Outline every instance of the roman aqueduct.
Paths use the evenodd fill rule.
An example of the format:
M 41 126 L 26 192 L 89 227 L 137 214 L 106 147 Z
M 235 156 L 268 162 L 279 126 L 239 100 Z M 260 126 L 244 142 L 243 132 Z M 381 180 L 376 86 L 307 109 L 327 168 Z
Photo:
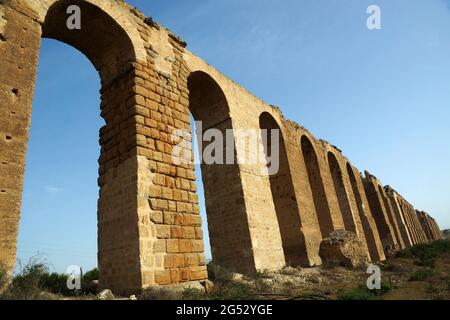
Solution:
M 176 35 L 121 0 L 0 0 L 0 262 L 12 268 L 16 260 L 16 247 L 31 110 L 41 38 L 53 38 L 72 46 L 86 55 L 98 71 L 101 79 L 101 114 L 107 124 L 100 131 L 101 156 L 99 174 L 100 197 L 98 205 L 98 257 L 102 286 L 118 292 L 134 292 L 146 287 L 207 279 L 203 238 L 193 164 L 173 161 L 173 149 L 177 142 L 173 138 L 173 131 L 179 129 L 191 132 L 191 115 L 203 124 L 204 129 L 214 128 L 223 131 L 237 128 L 280 129 L 280 168 L 276 174 L 268 175 L 266 164 L 202 164 L 202 172 L 211 245 L 214 262 L 235 272 L 249 273 L 264 269 L 275 270 L 287 265 L 311 266 L 321 264 L 319 245 L 334 230 L 345 229 L 356 233 L 363 242 L 372 261 L 384 260 L 387 252 L 443 237 L 436 221 L 424 212 L 417 212 L 410 203 L 390 187 L 386 187 L 374 176 L 366 172 L 364 177 L 339 150 L 325 141 L 316 139 L 304 128 L 284 118 L 279 109 L 260 100 L 186 49 L 186 44 Z M 84 23 L 80 30 L 69 30 L 66 26 L 68 5 L 80 6 Z M 183 154 L 192 155 L 190 144 Z M 234 158 L 245 150 L 235 149 Z

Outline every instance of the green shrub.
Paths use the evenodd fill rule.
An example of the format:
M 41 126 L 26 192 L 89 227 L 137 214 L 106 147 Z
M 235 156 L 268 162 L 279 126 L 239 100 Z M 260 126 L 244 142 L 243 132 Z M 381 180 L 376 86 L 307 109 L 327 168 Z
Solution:
M 169 288 L 161 287 L 151 287 L 143 290 L 142 294 L 139 296 L 139 300 L 180 300 L 184 294 L 183 292 L 176 291 Z
M 214 271 L 215 265 L 214 266 L 213 261 L 209 261 L 207 264 L 207 267 L 208 279 L 214 280 L 215 274 L 215 269 Z
M 450 240 L 439 240 L 431 243 L 425 244 L 420 244 L 404 250 L 398 252 L 397 257 L 405 258 L 416 259 L 414 263 L 420 266 L 434 267 L 435 263 L 437 257 L 444 253 L 450 253 Z
M 218 284 L 217 282 L 212 292 L 209 297 L 213 300 L 247 300 L 255 297 L 255 293 L 253 288 L 250 283 L 242 282 L 228 282 L 224 284 Z
M 450 277 L 447 277 L 445 281 L 446 281 L 447 289 L 448 290 L 450 290 Z
M 337 298 L 340 300 L 372 300 L 376 298 L 376 295 L 375 295 L 370 291 L 366 288 L 360 287 L 356 288 L 350 289 L 342 289 L 337 292 Z
M 232 273 L 226 269 L 217 265 L 212 262 L 214 261 L 210 261 L 207 265 L 208 278 L 212 281 L 227 282 L 232 280 Z
M 75 291 L 67 289 L 67 283 L 68 275 L 48 272 L 49 268 L 47 262 L 39 256 L 31 258 L 25 266 L 19 265 L 19 272 L 10 279 L 6 268 L 0 266 L 0 299 L 15 300 L 28 300 L 47 299 L 52 297 L 49 293 L 57 295 L 71 296 L 83 294 L 89 294 L 96 293 L 98 285 L 93 281 L 98 279 L 98 269 L 95 269 L 85 274 L 82 279 L 83 291 Z
M 356 288 L 350 289 L 342 289 L 337 292 L 337 298 L 340 300 L 369 300 L 380 299 L 382 295 L 383 295 L 393 290 L 392 284 L 382 281 L 381 284 L 381 289 L 370 290 L 365 286 L 362 285 Z
M 406 270 L 407 269 L 403 266 L 399 264 L 392 263 L 388 263 L 384 265 L 383 264 L 381 268 L 383 271 L 394 272 L 405 272 Z
M 434 298 L 440 294 L 440 290 L 437 286 L 436 288 L 432 283 L 429 283 L 425 290 L 426 290 L 427 293 L 431 294 Z
M 401 250 L 396 253 L 396 257 L 399 258 L 403 258 L 410 259 L 414 258 L 414 257 L 410 249 L 403 249 L 405 250 Z
M 30 259 L 28 264 L 23 267 L 19 265 L 20 271 L 13 277 L 12 281 L 8 281 L 5 288 L 0 295 L 0 299 L 11 300 L 36 300 L 45 298 L 42 294 L 42 287 L 41 280 L 43 276 L 48 273 L 48 267 L 46 262 L 37 256 Z
M 410 276 L 409 281 L 422 281 L 428 278 L 433 276 L 435 274 L 435 270 L 434 270 L 430 268 L 423 268 L 425 269 L 420 269 L 416 271 Z
M 252 278 L 256 280 L 267 279 L 269 276 L 269 272 L 267 270 L 261 271 L 259 271 L 259 270 L 255 272 L 252 276 Z
M 83 281 L 89 282 L 92 281 L 98 281 L 99 279 L 99 272 L 98 268 L 94 268 L 93 270 L 86 272 L 83 276 Z
M 182 299 L 185 300 L 193 301 L 197 300 L 201 300 L 205 299 L 205 294 L 204 290 L 201 290 L 193 288 L 187 288 L 189 289 L 185 289 L 182 295 Z
M 82 282 L 82 288 L 83 294 L 97 294 L 99 289 L 98 285 L 99 275 L 99 270 L 96 268 L 92 270 L 87 272 L 83 275 Z
M 0 300 L 2 294 L 7 288 L 9 284 L 9 280 L 10 280 L 8 269 L 6 266 L 2 265 L 0 265 Z
M 414 261 L 414 264 L 418 266 L 427 267 L 433 267 L 434 269 L 436 262 L 436 258 L 428 257 L 420 259 Z
M 41 275 L 40 282 L 40 287 L 50 292 L 55 294 L 72 295 L 73 291 L 68 290 L 67 285 L 67 283 L 68 275 L 55 273 L 47 274 L 49 273 L 45 273 Z

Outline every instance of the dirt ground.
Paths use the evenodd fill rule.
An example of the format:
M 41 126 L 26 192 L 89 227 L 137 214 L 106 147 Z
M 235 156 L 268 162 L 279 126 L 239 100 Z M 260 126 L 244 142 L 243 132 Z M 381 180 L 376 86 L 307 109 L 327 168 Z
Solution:
M 394 289 L 390 292 L 384 295 L 383 298 L 387 300 L 450 300 L 450 254 L 446 253 L 440 256 L 436 261 L 435 269 L 435 274 L 421 281 L 408 281 L 411 273 L 421 268 L 415 265 L 412 260 L 406 259 L 393 259 L 391 263 L 404 267 L 408 271 L 404 272 L 390 272 L 385 275 L 396 281 Z
M 102 293 L 98 295 L 65 296 L 49 293 L 35 284 L 40 283 L 39 273 L 28 272 L 17 278 L 20 284 L 17 288 L 12 286 L 12 290 L 5 291 L 8 295 L 0 295 L 0 299 L 8 299 L 95 300 L 99 299 L 124 300 L 257 300 L 368 300 L 376 299 L 381 300 L 450 300 L 450 241 L 444 240 L 411 248 L 397 253 L 395 257 L 378 264 L 381 272 L 381 290 L 368 290 L 367 281 L 372 274 L 368 274 L 366 268 L 354 269 L 339 267 L 328 268 L 323 266 L 308 268 L 296 268 L 288 267 L 276 272 L 259 272 L 251 277 L 227 272 L 219 267 L 209 264 L 208 271 L 210 280 L 193 287 L 175 290 L 168 287 L 158 287 L 146 289 L 141 295 L 129 297 L 116 297 L 112 293 L 106 294 Z
M 381 277 L 384 289 L 372 295 L 366 287 L 367 278 L 371 275 L 364 270 L 352 270 L 344 268 L 326 268 L 320 267 L 300 269 L 294 268 L 288 268 L 278 273 L 271 273 L 263 274 L 259 279 L 248 281 L 260 289 L 259 294 L 255 294 L 255 298 L 288 300 L 317 299 L 322 300 L 351 299 L 364 300 L 371 299 L 394 300 L 450 300 L 450 253 L 445 253 L 435 260 L 434 274 L 420 280 L 411 279 L 413 275 L 431 269 L 416 265 L 414 259 L 393 258 L 379 264 L 381 268 Z

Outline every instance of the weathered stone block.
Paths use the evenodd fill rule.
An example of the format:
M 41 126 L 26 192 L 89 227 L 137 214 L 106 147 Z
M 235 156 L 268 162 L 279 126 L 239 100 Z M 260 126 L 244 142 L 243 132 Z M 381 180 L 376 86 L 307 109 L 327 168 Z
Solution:
M 323 240 L 320 246 L 320 255 L 324 264 L 330 266 L 340 266 L 356 268 L 359 267 L 365 267 L 369 262 L 366 250 L 361 240 L 357 236 L 357 235 L 351 232 L 343 230 L 337 230 L 339 231 L 332 232 L 329 237 Z

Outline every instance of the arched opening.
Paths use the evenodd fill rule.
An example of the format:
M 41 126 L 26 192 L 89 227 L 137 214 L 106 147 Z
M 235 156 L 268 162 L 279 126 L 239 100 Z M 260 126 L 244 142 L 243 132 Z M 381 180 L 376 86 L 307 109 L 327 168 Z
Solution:
M 33 103 L 32 119 L 27 154 L 27 159 L 21 220 L 20 219 L 17 259 L 23 265 L 34 259 L 45 260 L 49 265 L 49 271 L 66 274 L 68 266 L 77 265 L 85 272 L 98 267 L 97 256 L 97 204 L 99 191 L 97 182 L 98 166 L 97 161 L 100 154 L 98 143 L 98 130 L 105 124 L 98 109 L 100 98 L 100 80 L 98 74 L 88 60 L 76 50 L 58 41 L 43 39 L 40 51 L 40 59 Z
M 379 184 L 378 186 L 379 191 L 381 198 L 382 196 L 384 206 L 391 226 L 393 231 L 392 237 L 393 236 L 396 240 L 397 244 L 400 246 L 402 242 L 402 241 L 398 232 L 397 228 L 397 224 L 394 219 L 393 213 L 389 204 L 389 201 L 384 192 L 383 188 Z
M 405 205 L 404 201 L 400 200 L 399 203 L 400 210 L 403 217 L 407 226 L 407 231 L 409 234 L 413 245 L 417 244 L 417 233 L 413 223 L 411 219 L 410 213 L 408 209 Z
M 395 246 L 395 240 L 393 235 L 391 231 L 390 223 L 383 209 L 382 204 L 382 194 L 379 193 L 376 182 L 372 181 L 366 173 L 366 177 L 364 181 L 364 187 L 368 200 L 372 215 L 375 220 L 384 250 L 392 250 Z
M 338 162 L 335 156 L 332 152 L 328 152 L 328 162 L 333 181 L 334 186 L 343 220 L 345 229 L 352 232 L 357 233 L 355 222 L 352 211 L 350 205 L 348 195 L 344 183 L 342 171 Z
M 263 136 L 265 152 L 267 158 L 277 156 L 273 154 L 278 149 L 278 159 L 279 163 L 277 172 L 269 175 L 271 190 L 281 236 L 283 249 L 285 260 L 287 265 L 301 265 L 305 260 L 306 250 L 304 237 L 301 231 L 301 224 L 299 211 L 286 151 L 284 139 L 281 131 L 275 119 L 268 113 L 264 112 L 260 117 L 259 121 L 261 130 L 265 130 L 266 137 Z M 278 130 L 278 148 L 273 148 L 272 143 L 272 137 L 274 130 Z
M 370 255 L 373 261 L 378 261 L 381 259 L 380 255 L 377 249 L 377 245 L 375 236 L 370 223 L 365 212 L 365 208 L 362 199 L 362 197 L 359 191 L 357 181 L 352 167 L 348 162 L 346 166 L 352 189 L 358 211 L 362 224 Z
M 213 78 L 204 72 L 197 71 L 190 74 L 188 79 L 189 97 L 189 109 L 196 122 L 196 133 L 200 158 L 201 178 L 203 182 L 206 212 L 213 263 L 220 266 L 236 272 L 247 273 L 255 271 L 255 266 L 251 251 L 252 246 L 239 168 L 234 148 L 233 125 L 227 100 L 221 88 Z
M 130 64 L 134 59 L 134 48 L 128 35 L 114 19 L 98 7 L 83 0 L 59 0 L 49 8 L 42 29 L 42 38 L 48 38 L 55 39 L 72 46 L 82 52 L 92 63 L 100 74 L 102 82 L 102 90 L 108 89 L 105 87 L 110 84 L 114 79 L 130 68 Z M 73 5 L 80 7 L 81 17 L 81 28 L 77 29 L 69 30 L 67 26 L 67 18 L 68 20 L 67 8 Z
M 328 202 L 326 195 L 318 161 L 316 153 L 310 140 L 306 136 L 302 136 L 301 141 L 301 146 L 304 160 L 307 171 L 312 194 L 321 232 L 323 238 L 327 237 L 334 229 Z
M 100 166 L 98 184 L 100 188 L 96 216 L 95 209 L 90 214 L 97 218 L 98 265 L 100 270 L 100 286 L 109 288 L 118 292 L 134 290 L 140 287 L 139 253 L 139 245 L 136 221 L 135 217 L 129 213 L 135 205 L 132 195 L 136 193 L 132 188 L 132 180 L 126 184 L 116 169 L 130 157 L 132 145 L 133 127 L 128 100 L 133 97 L 133 87 L 134 83 L 133 72 L 134 48 L 127 34 L 110 15 L 93 4 L 80 0 L 61 0 L 56 2 L 49 8 L 42 27 L 42 37 L 60 41 L 77 49 L 87 57 L 98 72 L 101 80 L 101 96 L 100 109 L 105 125 L 100 128 L 100 156 L 98 160 Z M 81 29 L 69 30 L 66 24 L 68 15 L 66 12 L 69 5 L 79 6 L 82 15 Z M 38 48 L 24 43 L 21 48 L 28 54 L 33 57 Z M 57 235 L 65 236 L 62 229 L 74 227 L 70 225 L 58 226 L 52 223 L 46 225 L 59 229 Z M 70 148 L 71 141 L 67 141 L 60 152 L 76 152 L 76 148 Z M 62 109 L 67 106 L 66 98 L 61 94 L 58 108 Z M 61 121 L 61 131 L 65 130 L 63 121 L 71 121 L 70 116 L 63 119 L 49 119 L 49 121 Z M 84 127 L 89 125 L 91 121 L 87 120 L 78 128 L 78 132 L 92 130 Z M 70 190 L 73 201 L 78 202 L 80 194 L 75 190 Z M 75 163 L 67 177 L 82 170 Z M 32 85 L 18 89 L 32 93 Z M 84 135 L 73 133 L 72 140 L 81 139 Z M 29 101 L 22 101 L 22 109 L 29 108 Z M 49 192 L 58 192 L 57 188 L 49 185 Z M 74 248 L 80 246 L 81 239 L 73 244 Z M 73 91 L 78 90 L 80 86 L 73 83 Z M 75 254 L 72 264 L 76 265 L 78 261 Z M 84 238 L 83 230 L 79 230 L 79 237 Z M 95 130 L 103 124 L 99 121 Z M 85 189 L 97 189 L 93 186 Z M 70 254 L 70 247 L 65 254 Z M 83 95 L 82 91 L 75 94 Z M 30 30 L 24 27 L 25 32 Z M 34 66 L 29 65 L 32 71 Z

